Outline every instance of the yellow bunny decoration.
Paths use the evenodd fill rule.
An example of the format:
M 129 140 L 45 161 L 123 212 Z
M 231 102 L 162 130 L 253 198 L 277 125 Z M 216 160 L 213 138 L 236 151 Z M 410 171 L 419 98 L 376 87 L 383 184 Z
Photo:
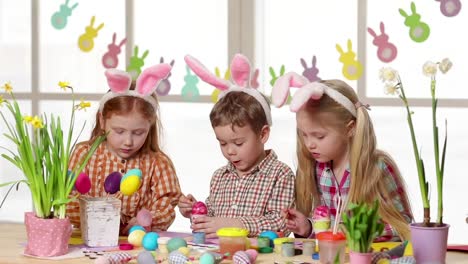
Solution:
M 350 39 L 348 39 L 347 45 L 348 49 L 349 50 L 345 53 L 339 44 L 336 44 L 336 48 L 337 50 L 340 54 L 339 61 L 343 63 L 342 74 L 343 72 L 344 77 L 348 79 L 349 80 L 355 80 L 359 79 L 362 74 L 363 68 L 360 62 L 355 59 L 356 55 L 356 53 L 352 51 L 352 43 Z
M 97 28 L 93 28 L 93 27 L 95 20 L 95 16 L 91 17 L 91 21 L 90 25 L 85 28 L 85 33 L 80 36 L 78 41 L 78 45 L 80 49 L 84 52 L 88 52 L 92 50 L 94 46 L 94 39 L 97 35 L 97 32 L 104 27 L 104 23 L 101 23 Z

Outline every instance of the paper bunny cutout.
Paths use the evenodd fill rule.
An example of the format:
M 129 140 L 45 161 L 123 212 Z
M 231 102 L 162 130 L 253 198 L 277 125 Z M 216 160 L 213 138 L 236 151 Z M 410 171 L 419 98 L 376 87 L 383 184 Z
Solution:
M 97 28 L 93 28 L 93 26 L 95 21 L 95 17 L 94 15 L 91 19 L 90 25 L 85 27 L 85 33 L 84 33 L 79 37 L 78 41 L 78 45 L 80 49 L 84 52 L 88 52 L 92 50 L 94 46 L 94 38 L 98 36 L 98 31 L 104 27 L 104 23 L 101 23 Z
M 59 11 L 54 13 L 51 18 L 51 22 L 52 26 L 58 30 L 62 29 L 66 26 L 67 22 L 67 18 L 72 14 L 73 9 L 74 9 L 79 5 L 76 2 L 73 6 L 69 7 L 68 5 L 70 0 L 66 0 L 65 3 L 60 5 Z
M 344 52 L 342 48 L 339 44 L 336 44 L 336 48 L 337 50 L 340 54 L 339 61 L 343 63 L 342 72 L 345 77 L 350 80 L 355 80 L 359 79 L 362 74 L 363 69 L 362 65 L 359 61 L 355 59 L 356 55 L 356 54 L 352 49 L 352 43 L 350 39 L 348 39 L 347 43 L 348 51 Z
M 168 77 L 172 68 L 170 64 L 162 63 L 150 67 L 144 70 L 137 79 L 135 90 L 129 90 L 132 82 L 132 76 L 127 72 L 116 69 L 107 69 L 105 72 L 106 79 L 111 91 L 105 94 L 101 99 L 99 111 L 102 111 L 104 104 L 110 99 L 121 96 L 129 96 L 138 97 L 143 99 L 152 105 L 155 110 L 158 108 L 156 100 L 152 95 L 158 87 L 161 82 Z
M 265 113 L 269 125 L 272 126 L 271 111 L 267 102 L 261 93 L 256 89 L 252 87 L 252 78 L 253 76 L 251 66 L 249 60 L 243 54 L 235 54 L 231 62 L 230 69 L 232 82 L 219 77 L 211 72 L 199 61 L 195 58 L 187 54 L 184 58 L 189 68 L 205 82 L 222 91 L 219 98 L 221 98 L 227 93 L 231 91 L 239 91 L 244 92 L 254 97 L 261 105 Z
M 412 14 L 408 15 L 404 10 L 400 8 L 399 12 L 405 19 L 404 24 L 410 28 L 409 34 L 411 39 L 414 41 L 419 43 L 424 41 L 427 40 L 430 34 L 430 29 L 428 25 L 424 22 L 421 21 L 421 15 L 417 13 L 416 12 L 416 7 L 414 2 L 411 2 L 411 8 Z
M 385 28 L 383 22 L 380 22 L 380 28 L 381 34 L 377 35 L 373 29 L 369 27 L 368 26 L 367 32 L 374 37 L 373 44 L 378 47 L 377 54 L 378 58 L 383 62 L 387 63 L 392 61 L 396 58 L 397 54 L 397 50 L 396 46 L 388 41 L 389 37 L 385 32 Z
M 119 45 L 116 45 L 116 33 L 114 33 L 112 38 L 112 42 L 108 46 L 108 52 L 105 53 L 102 58 L 102 63 L 103 65 L 106 69 L 111 68 L 116 68 L 118 64 L 118 55 L 119 55 L 121 51 L 121 47 L 126 43 L 127 39 L 128 38 L 124 38 L 124 39 L 120 41 Z
M 457 16 L 461 9 L 461 1 L 459 0 L 435 0 L 440 2 L 440 10 L 443 15 L 449 17 Z
M 272 90 L 272 102 L 276 107 L 280 107 L 284 105 L 288 97 L 290 87 L 301 88 L 293 95 L 290 105 L 290 110 L 293 112 L 297 112 L 309 99 L 318 100 L 325 94 L 343 106 L 354 116 L 356 116 L 356 107 L 347 97 L 335 90 L 320 82 L 309 82 L 307 78 L 294 72 L 288 72 L 288 73 L 278 78 Z
M 310 82 L 322 80 L 318 77 L 319 70 L 316 66 L 316 56 L 314 55 L 312 59 L 312 67 L 309 68 L 307 65 L 306 61 L 302 58 L 301 57 L 300 61 L 304 69 L 302 75 L 307 78 Z

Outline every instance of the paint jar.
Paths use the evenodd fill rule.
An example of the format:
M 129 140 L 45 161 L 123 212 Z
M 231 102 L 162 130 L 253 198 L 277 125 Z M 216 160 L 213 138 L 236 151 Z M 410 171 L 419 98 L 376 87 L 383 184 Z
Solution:
M 229 227 L 225 228 L 221 228 L 217 230 L 217 235 L 219 239 L 220 252 L 223 256 L 225 253 L 229 253 L 228 259 L 232 259 L 232 256 L 238 251 L 244 251 L 248 248 L 247 240 L 248 230 L 240 228 Z
M 294 242 L 283 242 L 281 246 L 281 255 L 284 257 L 293 257 L 295 254 Z
M 345 256 L 346 238 L 344 234 L 340 232 L 335 234 L 330 231 L 327 231 L 317 234 L 318 245 L 319 247 L 319 257 L 321 263 L 336 263 L 335 260 L 338 254 L 340 264 L 344 264 L 345 260 Z
M 294 238 L 286 237 L 281 237 L 283 238 L 278 238 L 274 239 L 273 244 L 274 242 L 274 252 L 278 254 L 281 254 L 282 250 L 282 244 L 285 242 L 294 242 Z
M 311 256 L 315 253 L 315 249 L 316 245 L 315 240 L 309 239 L 304 239 L 303 242 L 303 247 L 302 254 L 306 256 L 313 257 Z
M 167 248 L 167 244 L 170 239 L 170 237 L 159 237 L 157 241 L 158 245 L 158 249 L 161 254 L 167 254 L 169 253 Z
M 198 244 L 205 244 L 206 238 L 205 232 L 192 232 L 193 239 L 193 243 Z
M 270 247 L 270 239 L 267 237 L 259 236 L 257 239 L 257 246 L 259 249 L 267 247 Z

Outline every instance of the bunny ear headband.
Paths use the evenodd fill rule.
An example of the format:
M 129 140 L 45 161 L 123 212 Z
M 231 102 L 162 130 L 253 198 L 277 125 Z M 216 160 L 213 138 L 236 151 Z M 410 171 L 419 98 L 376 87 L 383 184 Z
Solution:
M 187 54 L 184 59 L 190 69 L 205 82 L 210 84 L 216 88 L 222 91 L 219 96 L 219 100 L 228 93 L 234 91 L 238 91 L 246 93 L 255 98 L 261 105 L 265 113 L 268 125 L 272 125 L 271 111 L 268 103 L 259 91 L 251 87 L 251 67 L 248 59 L 244 55 L 236 54 L 232 60 L 230 68 L 231 70 L 231 77 L 234 83 L 218 77 L 212 73 L 199 61 L 195 58 Z
M 294 95 L 290 104 L 290 110 L 293 112 L 297 112 L 309 99 L 318 100 L 325 94 L 347 109 L 356 118 L 356 109 L 361 106 L 368 107 L 359 102 L 355 104 L 349 99 L 346 96 L 322 83 L 318 82 L 309 82 L 309 80 L 302 76 L 294 72 L 290 72 L 278 78 L 275 83 L 272 92 L 272 102 L 276 107 L 280 107 L 285 104 L 289 94 L 288 91 L 290 87 L 295 87 L 300 88 Z
M 115 69 L 108 69 L 104 72 L 111 91 L 107 93 L 101 98 L 99 110 L 101 112 L 106 102 L 114 98 L 121 96 L 131 96 L 141 98 L 152 105 L 155 111 L 158 108 L 156 99 L 152 95 L 161 82 L 163 80 L 167 78 L 172 68 L 169 64 L 161 63 L 145 69 L 139 76 L 136 81 L 136 90 L 129 90 L 132 82 L 132 76 L 128 73 L 124 71 Z

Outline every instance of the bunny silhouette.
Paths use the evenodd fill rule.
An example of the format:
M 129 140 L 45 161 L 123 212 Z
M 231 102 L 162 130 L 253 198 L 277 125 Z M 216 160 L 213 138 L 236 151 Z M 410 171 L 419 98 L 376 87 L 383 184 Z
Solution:
M 156 90 L 156 93 L 160 96 L 164 96 L 168 94 L 171 88 L 171 83 L 169 82 L 169 78 L 171 75 L 171 73 L 168 74 L 167 78 L 163 79 Z M 170 65 L 172 68 L 175 62 L 173 59 L 170 63 Z M 164 63 L 164 59 L 162 56 L 160 59 L 160 63 Z
M 115 44 L 116 40 L 116 33 L 114 33 L 113 36 L 112 40 L 114 40 L 108 46 L 108 52 L 105 53 L 102 58 L 102 63 L 103 65 L 106 69 L 111 68 L 116 68 L 118 64 L 118 55 L 121 51 L 121 47 L 126 43 L 127 39 L 125 38 L 120 42 L 118 46 Z
M 368 26 L 367 32 L 374 37 L 373 44 L 377 46 L 378 47 L 377 54 L 378 58 L 383 62 L 387 63 L 392 61 L 396 58 L 397 54 L 397 50 L 396 46 L 388 41 L 389 37 L 387 34 L 385 34 L 383 22 L 380 22 L 380 29 L 381 33 L 378 37 L 374 30 L 369 27 Z
M 143 54 L 141 58 L 138 57 L 138 46 L 135 46 L 134 49 L 134 53 L 130 60 L 129 66 L 128 66 L 126 71 L 131 75 L 133 80 L 137 80 L 135 79 L 140 75 L 141 71 L 141 68 L 144 64 L 144 60 L 147 56 L 149 54 L 149 50 L 146 50 Z
M 406 18 L 404 24 L 410 28 L 409 34 L 411 39 L 416 42 L 421 43 L 419 42 L 424 42 L 428 38 L 430 34 L 430 30 L 429 26 L 425 23 L 420 21 L 421 17 L 420 14 L 416 13 L 416 7 L 414 3 L 415 2 L 411 2 L 411 8 L 412 14 L 409 16 L 404 10 L 400 8 L 399 11 L 402 16 Z
M 276 83 L 277 78 L 283 75 L 284 75 L 285 71 L 285 67 L 283 64 L 280 69 L 279 76 L 276 76 L 276 74 L 273 68 L 271 67 L 269 67 L 269 71 L 272 78 L 270 81 L 271 86 L 274 86 L 275 81 Z
M 97 35 L 98 31 L 104 26 L 104 23 L 101 23 L 97 28 L 93 28 L 93 25 L 95 21 L 95 16 L 91 17 L 91 21 L 90 25 L 85 28 L 85 33 L 80 36 L 78 40 L 78 45 L 81 50 L 85 52 L 88 52 L 92 50 L 94 46 L 94 40 L 93 40 Z
M 190 67 L 186 65 L 186 74 L 184 78 L 185 84 L 182 88 L 181 93 L 182 96 L 184 100 L 189 101 L 196 101 L 199 97 L 199 90 L 197 86 L 198 81 L 199 81 L 197 76 L 191 73 Z
M 67 23 L 67 19 L 71 14 L 73 9 L 75 9 L 78 5 L 78 3 L 75 3 L 72 7 L 68 7 L 69 0 L 65 0 L 65 4 L 60 5 L 60 9 L 59 11 L 54 13 L 51 18 L 51 23 L 53 27 L 59 30 L 64 28 L 65 27 Z
M 362 74 L 363 69 L 361 63 L 355 59 L 356 55 L 352 50 L 352 43 L 350 39 L 348 39 L 347 43 L 348 51 L 345 53 L 339 44 L 336 44 L 336 48 L 337 50 L 340 54 L 339 61 L 343 63 L 342 72 L 345 77 L 346 78 L 350 80 L 355 80 L 359 79 Z
M 258 78 L 259 76 L 259 69 L 256 69 L 253 74 L 252 78 L 250 82 L 250 87 L 257 89 L 259 86 Z
M 302 65 L 304 69 L 302 75 L 307 78 L 310 82 L 318 81 L 322 80 L 317 76 L 320 69 L 316 68 L 316 56 L 314 55 L 312 59 L 312 67 L 310 68 L 309 69 L 306 62 L 302 57 L 300 60 Z
M 216 103 L 218 100 L 221 89 L 215 87 L 211 95 L 211 101 L 214 103 Z M 224 80 L 229 80 L 231 76 L 229 66 L 228 68 L 225 72 L 224 76 Z M 220 78 L 221 76 L 220 71 L 218 67 L 215 67 L 215 73 L 216 77 Z
M 442 14 L 448 17 L 452 17 L 458 15 L 461 9 L 461 4 L 460 0 L 435 0 L 439 2 L 440 2 L 440 10 Z

